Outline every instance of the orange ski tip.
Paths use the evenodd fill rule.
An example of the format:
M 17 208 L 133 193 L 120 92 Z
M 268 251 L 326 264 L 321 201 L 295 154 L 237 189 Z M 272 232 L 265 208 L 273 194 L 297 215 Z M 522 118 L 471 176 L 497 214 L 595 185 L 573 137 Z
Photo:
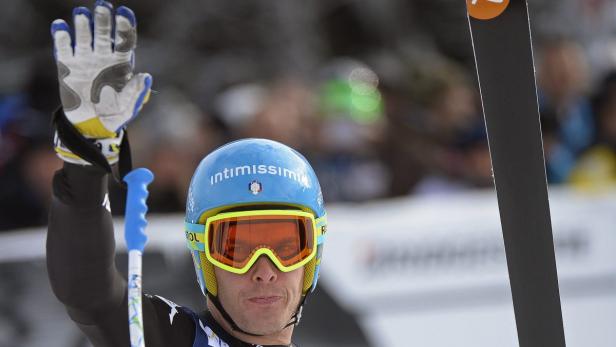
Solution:
M 466 0 L 468 12 L 471 17 L 482 20 L 487 20 L 495 18 L 502 14 L 505 11 L 509 4 L 510 0 Z

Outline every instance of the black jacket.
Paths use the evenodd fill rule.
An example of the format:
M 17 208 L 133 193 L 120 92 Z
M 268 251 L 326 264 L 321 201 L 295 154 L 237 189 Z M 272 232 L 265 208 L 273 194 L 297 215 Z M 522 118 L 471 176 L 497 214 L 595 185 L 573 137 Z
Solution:
M 70 317 L 88 337 L 95 347 L 113 347 L 130 346 L 128 323 L 127 288 L 126 280 L 115 268 L 115 244 L 112 219 L 107 200 L 107 174 L 94 166 L 82 166 L 65 163 L 64 168 L 56 172 L 53 182 L 54 197 L 51 204 L 47 240 L 47 266 L 52 288 L 56 296 L 66 307 Z M 236 339 L 229 334 L 205 311 L 199 315 L 164 298 L 145 294 L 142 301 L 145 342 L 147 347 L 206 347 L 210 346 L 233 347 L 256 346 Z

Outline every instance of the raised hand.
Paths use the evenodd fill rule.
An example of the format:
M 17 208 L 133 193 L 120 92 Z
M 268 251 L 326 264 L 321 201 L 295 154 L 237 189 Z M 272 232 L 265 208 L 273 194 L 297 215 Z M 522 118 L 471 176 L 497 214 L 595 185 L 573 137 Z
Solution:
M 124 5 L 114 11 L 110 3 L 103 1 L 97 1 L 93 14 L 85 7 L 75 8 L 73 12 L 73 32 L 64 20 L 58 19 L 53 22 L 51 28 L 54 44 L 54 53 L 57 63 L 62 105 L 66 117 L 83 136 L 96 142 L 109 162 L 114 163 L 118 158 L 118 148 L 123 135 L 123 127 L 136 116 L 148 99 L 153 78 L 147 73 L 134 74 L 134 53 L 137 39 L 135 14 Z M 61 144 L 61 139 L 56 138 L 56 151 L 63 160 L 83 164 L 88 164 Z

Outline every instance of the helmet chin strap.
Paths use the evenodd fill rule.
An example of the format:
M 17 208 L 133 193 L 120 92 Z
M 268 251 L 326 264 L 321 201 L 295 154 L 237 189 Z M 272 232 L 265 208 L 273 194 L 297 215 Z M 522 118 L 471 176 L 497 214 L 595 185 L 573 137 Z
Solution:
M 250 336 L 254 336 L 259 337 L 265 335 L 251 333 L 244 330 L 239 327 L 224 308 L 222 304 L 219 300 L 217 296 L 214 296 L 208 293 L 207 297 L 214 305 L 234 331 L 242 333 Z M 299 324 L 302 314 L 304 304 L 307 297 L 310 292 L 303 295 L 297 309 L 291 318 L 290 322 L 285 325 L 281 330 L 283 330 L 290 326 L 294 325 L 296 326 Z

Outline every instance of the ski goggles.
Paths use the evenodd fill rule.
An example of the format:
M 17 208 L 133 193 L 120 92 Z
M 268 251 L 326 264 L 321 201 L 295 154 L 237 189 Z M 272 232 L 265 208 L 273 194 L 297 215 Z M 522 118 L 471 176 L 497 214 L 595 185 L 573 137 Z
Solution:
M 317 245 L 323 242 L 326 222 L 326 217 L 315 219 L 311 213 L 293 210 L 256 210 L 248 211 L 221 213 L 206 219 L 206 225 L 200 224 L 185 223 L 185 230 L 188 247 L 194 251 L 204 252 L 208 260 L 217 267 L 238 274 L 245 274 L 261 255 L 267 255 L 280 271 L 290 272 L 303 266 L 316 256 L 317 250 Z

